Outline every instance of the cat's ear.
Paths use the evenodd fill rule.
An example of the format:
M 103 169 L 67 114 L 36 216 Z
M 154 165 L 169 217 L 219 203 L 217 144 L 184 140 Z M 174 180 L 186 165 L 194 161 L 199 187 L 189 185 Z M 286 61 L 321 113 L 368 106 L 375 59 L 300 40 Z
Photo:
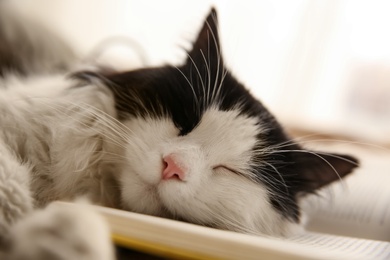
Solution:
M 193 45 L 192 49 L 189 53 L 186 64 L 191 66 L 195 64 L 198 68 L 208 66 L 212 72 L 218 65 L 222 67 L 222 60 L 220 44 L 218 29 L 218 20 L 216 10 L 213 8 L 210 12 L 206 18 L 198 35 Z
M 299 166 L 299 170 L 300 178 L 302 181 L 299 185 L 299 191 L 306 193 L 310 193 L 335 181 L 340 180 L 351 172 L 355 168 L 359 165 L 358 160 L 352 156 L 340 154 L 328 153 L 321 153 L 313 151 L 307 151 L 309 152 L 295 153 L 293 155 L 295 163 Z

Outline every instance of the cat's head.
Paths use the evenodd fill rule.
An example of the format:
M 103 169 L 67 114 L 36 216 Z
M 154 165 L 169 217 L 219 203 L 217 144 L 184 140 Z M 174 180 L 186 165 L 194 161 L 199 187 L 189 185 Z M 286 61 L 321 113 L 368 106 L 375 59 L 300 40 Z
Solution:
M 255 99 L 239 81 L 235 79 L 225 66 L 219 41 L 216 13 L 213 9 L 206 19 L 184 64 L 179 67 L 169 66 L 142 69 L 108 76 L 108 84 L 113 91 L 120 120 L 124 125 L 120 133 L 124 138 L 124 162 L 120 171 L 121 198 L 123 208 L 137 212 L 173 218 L 214 227 L 242 232 L 285 235 L 292 224 L 299 223 L 300 213 L 298 202 L 299 198 L 347 175 L 357 164 L 357 160 L 349 156 L 324 153 L 305 150 L 288 138 L 276 120 L 259 101 Z

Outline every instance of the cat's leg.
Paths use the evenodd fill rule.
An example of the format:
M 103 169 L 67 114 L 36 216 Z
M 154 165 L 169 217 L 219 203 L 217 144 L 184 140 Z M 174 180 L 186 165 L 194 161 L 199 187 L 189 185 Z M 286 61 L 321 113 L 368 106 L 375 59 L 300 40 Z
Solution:
M 28 213 L 32 211 L 33 205 L 33 200 L 30 193 L 29 184 L 30 170 L 28 166 L 20 163 L 16 157 L 0 139 L 0 254 L 9 248 L 9 237 L 10 227 L 17 221 L 22 218 Z
M 17 223 L 11 230 L 11 249 L 6 259 L 15 260 L 38 260 L 42 259 L 51 260 L 71 260 L 75 259 L 86 260 L 110 260 L 114 259 L 114 252 L 109 230 L 108 226 L 101 216 L 87 206 L 82 204 L 69 208 L 53 203 L 44 209 L 36 211 L 30 216 Z

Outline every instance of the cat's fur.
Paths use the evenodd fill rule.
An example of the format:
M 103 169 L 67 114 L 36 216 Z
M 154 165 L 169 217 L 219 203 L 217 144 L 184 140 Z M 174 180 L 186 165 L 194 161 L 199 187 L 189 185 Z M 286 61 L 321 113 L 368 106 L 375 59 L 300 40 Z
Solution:
M 122 73 L 78 72 L 69 77 L 66 73 L 39 75 L 21 70 L 27 77 L 20 78 L 8 72 L 0 82 L 0 227 L 6 231 L 3 245 L 15 243 L 12 248 L 18 248 L 21 235 L 37 225 L 32 219 L 58 217 L 60 209 L 47 209 L 32 217 L 26 217 L 36 207 L 43 206 L 54 200 L 63 199 L 71 200 L 86 194 L 95 203 L 142 213 L 182 220 L 203 225 L 247 233 L 282 236 L 287 235 L 300 223 L 299 198 L 347 175 L 358 164 L 355 158 L 349 156 L 307 151 L 288 138 L 273 116 L 234 77 L 226 68 L 223 61 L 218 36 L 216 12 L 212 11 L 205 22 L 184 65 L 144 69 Z M 172 158 L 185 174 L 168 179 L 162 179 L 162 173 L 167 166 L 166 157 Z M 75 223 L 83 222 L 84 218 L 72 217 Z M 89 232 L 75 232 L 82 238 Z M 112 253 L 108 248 L 105 252 L 106 257 Z M 21 224 L 16 228 L 14 223 L 21 220 Z M 3 55 L 0 51 L 0 68 Z M 13 67 L 17 70 L 19 65 L 15 63 Z

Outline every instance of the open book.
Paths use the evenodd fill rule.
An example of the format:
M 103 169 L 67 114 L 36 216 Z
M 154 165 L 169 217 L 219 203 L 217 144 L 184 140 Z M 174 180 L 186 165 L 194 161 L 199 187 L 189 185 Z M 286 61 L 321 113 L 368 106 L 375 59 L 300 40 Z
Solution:
M 112 230 L 114 240 L 117 244 L 141 251 L 166 257 L 198 259 L 390 259 L 390 156 L 389 152 L 378 153 L 354 147 L 354 154 L 360 155 L 362 165 L 358 171 L 343 182 L 332 186 L 320 192 L 319 196 L 310 196 L 302 203 L 307 215 L 307 232 L 290 238 L 283 239 L 254 236 L 219 230 L 171 220 L 102 207 L 94 207 L 106 217 Z M 64 206 L 73 206 L 69 203 L 63 203 Z

